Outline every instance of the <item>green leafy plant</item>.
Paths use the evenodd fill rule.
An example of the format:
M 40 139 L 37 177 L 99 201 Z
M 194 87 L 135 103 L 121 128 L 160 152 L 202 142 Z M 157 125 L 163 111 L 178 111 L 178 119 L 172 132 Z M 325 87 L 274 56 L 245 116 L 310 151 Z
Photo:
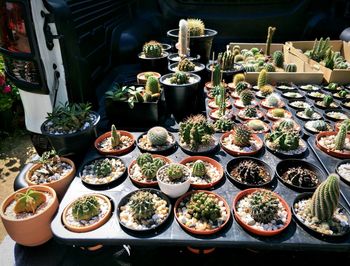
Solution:
M 128 102 L 130 109 L 134 108 L 134 106 L 135 102 L 139 102 L 141 103 L 145 101 L 144 97 L 143 96 L 144 91 L 144 87 L 140 86 L 141 87 L 129 86 L 124 86 L 120 87 L 118 83 L 114 83 L 114 84 L 111 90 L 107 91 L 105 94 L 107 99 L 110 99 L 114 101 Z M 147 101 L 154 101 L 152 97 L 147 99 L 146 100 Z

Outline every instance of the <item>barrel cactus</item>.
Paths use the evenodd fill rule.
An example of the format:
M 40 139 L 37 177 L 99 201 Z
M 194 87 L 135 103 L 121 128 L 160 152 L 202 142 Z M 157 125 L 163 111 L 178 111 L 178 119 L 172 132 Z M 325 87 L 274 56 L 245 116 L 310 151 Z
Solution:
M 254 94 L 251 90 L 247 89 L 246 89 L 242 91 L 239 96 L 240 96 L 240 98 L 244 106 L 247 106 L 251 104 L 254 98 Z
M 336 174 L 331 174 L 325 181 L 320 184 L 314 193 L 311 200 L 310 208 L 311 214 L 315 217 L 320 221 L 328 221 L 332 219 L 334 213 L 337 208 L 339 200 L 340 191 L 339 186 L 339 176 Z
M 323 102 L 323 104 L 326 108 L 330 107 L 331 103 L 332 105 L 333 99 L 332 95 L 326 95 L 323 99 L 322 104 Z
M 72 206 L 72 213 L 73 217 L 76 221 L 80 221 L 84 220 L 87 221 L 91 219 L 92 217 L 97 216 L 100 212 L 101 211 L 99 202 L 97 197 L 92 195 L 88 195 L 80 198 L 75 201 Z
M 312 115 L 316 112 L 310 107 L 306 108 L 305 107 L 304 114 L 308 117 L 312 117 Z
M 284 62 L 284 57 L 283 52 L 278 50 L 273 53 L 273 61 L 276 66 L 276 67 L 283 68 Z
M 21 193 L 19 192 L 15 194 L 15 200 L 16 202 L 14 208 L 14 212 L 17 214 L 24 212 L 31 213 L 35 213 L 37 209 L 42 203 L 46 202 L 46 197 L 44 193 L 39 191 L 37 191 L 29 188 L 24 192 L 26 193 Z
M 190 32 L 190 36 L 200 36 L 204 35 L 205 31 L 205 26 L 202 20 L 198 19 L 187 19 L 189 34 Z
M 166 173 L 170 181 L 176 181 L 182 178 L 184 173 L 183 172 L 183 166 L 178 164 L 171 164 L 168 168 Z
M 246 63 L 244 67 L 246 72 L 255 72 L 255 69 L 254 64 L 248 63 L 247 65 Z
M 151 95 L 158 94 L 160 93 L 160 87 L 159 82 L 157 78 L 153 76 L 149 76 L 147 79 L 146 85 L 145 88 L 145 92 Z
M 260 88 L 259 88 L 261 95 L 265 97 L 273 93 L 274 89 L 273 86 L 266 84 L 268 85 L 265 85 Z
M 248 117 L 250 118 L 257 117 L 257 109 L 254 107 L 247 107 L 244 111 L 244 116 Z
M 267 71 L 264 69 L 260 71 L 258 78 L 257 85 L 259 89 L 267 84 Z
M 244 56 L 240 54 L 238 54 L 234 56 L 234 63 L 238 63 L 244 61 Z
M 244 81 L 241 81 L 237 83 L 235 90 L 238 96 L 239 96 L 241 92 L 247 89 L 249 89 L 250 86 L 249 83 L 248 83 Z
M 278 96 L 277 96 L 273 94 L 272 94 L 266 97 L 266 104 L 270 107 L 278 107 L 279 105 L 279 100 Z
M 161 146 L 165 144 L 166 144 L 167 140 L 169 135 L 167 130 L 166 129 L 162 127 L 157 126 L 152 128 L 147 132 L 147 137 L 152 146 Z
M 294 121 L 291 119 L 286 119 L 282 120 L 282 121 L 278 123 L 278 127 L 276 129 L 281 131 L 286 130 L 292 130 L 294 127 Z
M 155 41 L 151 41 L 146 43 L 143 45 L 143 50 L 145 57 L 150 58 L 157 58 L 162 56 L 163 50 L 162 46 L 159 42 Z
M 153 160 L 153 164 L 154 164 L 157 170 L 166 164 L 164 160 L 160 158 L 154 158 Z
M 140 154 L 137 158 L 136 160 L 137 166 L 138 164 L 141 168 L 144 164 L 148 163 L 152 163 L 153 162 L 153 158 L 151 154 L 149 153 L 142 153 L 144 154 Z
M 325 121 L 321 120 L 315 120 L 313 121 L 312 122 L 312 127 L 318 131 L 327 131 L 328 129 L 327 123 Z
M 120 134 L 116 129 L 115 125 L 113 124 L 111 127 L 111 135 L 110 139 L 112 147 L 113 148 L 115 148 L 119 146 L 121 142 L 120 137 L 121 139 L 121 135 Z
M 233 86 L 234 86 L 236 87 L 239 82 L 245 81 L 245 75 L 241 73 L 234 75 L 233 79 L 232 83 L 233 81 Z
M 275 72 L 276 71 L 275 66 L 271 63 L 266 63 L 264 67 L 264 69 L 268 72 Z
M 347 125 L 348 124 L 342 123 L 337 134 L 335 138 L 335 145 L 334 149 L 337 150 L 343 150 L 345 145 L 345 142 L 347 134 Z
M 157 170 L 158 170 L 156 165 L 152 162 L 146 162 L 146 163 L 142 165 L 141 170 L 142 175 L 146 177 L 148 179 L 154 179 L 155 175 L 156 177 Z
M 246 147 L 251 145 L 250 142 L 251 137 L 252 135 L 250 129 L 243 125 L 237 125 L 234 129 L 232 133 L 233 135 L 233 143 L 238 146 L 241 147 Z
M 131 196 L 129 200 L 129 204 L 132 211 L 132 213 L 133 217 L 137 220 L 145 220 L 149 219 L 154 215 L 156 206 L 155 207 L 155 203 L 153 200 L 153 194 L 147 191 L 141 191 L 143 190 L 139 191 L 138 191 Z
M 285 66 L 285 71 L 288 72 L 297 72 L 297 68 L 296 64 L 292 63 L 290 63 Z
M 223 53 L 219 53 L 217 60 L 217 63 L 220 64 L 222 70 L 224 71 L 229 70 L 233 70 L 234 68 L 234 54 L 230 51 L 226 51 Z
M 251 213 L 252 218 L 257 222 L 264 223 L 269 223 L 276 218 L 279 208 L 279 201 L 277 197 L 270 191 L 264 190 L 259 190 L 252 193 L 250 201 Z
M 188 84 L 189 82 L 189 75 L 185 72 L 181 71 L 177 71 L 179 72 L 174 73 L 170 79 L 170 83 L 173 84 L 181 85 L 184 84 Z
M 187 72 L 194 71 L 195 69 L 195 64 L 192 62 L 187 58 L 183 58 L 183 60 L 182 58 L 178 64 L 178 70 L 181 71 Z
M 94 163 L 94 167 L 93 168 L 96 175 L 100 177 L 105 177 L 109 175 L 112 171 L 112 165 L 109 159 L 107 158 L 99 160 Z
M 247 123 L 247 127 L 255 131 L 261 131 L 265 129 L 264 124 L 262 121 L 258 120 L 251 120 Z
M 285 110 L 281 108 L 276 108 L 271 110 L 271 114 L 275 117 L 282 118 L 285 116 Z
M 206 172 L 206 168 L 204 162 L 202 160 L 198 160 L 196 161 L 195 161 L 192 167 L 192 174 L 195 176 L 201 177 L 205 176 Z

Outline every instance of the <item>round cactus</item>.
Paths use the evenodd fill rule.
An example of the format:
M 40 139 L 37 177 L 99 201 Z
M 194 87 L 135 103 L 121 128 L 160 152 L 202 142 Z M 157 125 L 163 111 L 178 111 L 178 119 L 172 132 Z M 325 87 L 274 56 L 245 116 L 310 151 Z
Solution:
M 189 75 L 185 72 L 179 71 L 175 73 L 174 73 L 170 79 L 170 83 L 173 84 L 175 84 L 180 85 L 189 83 Z
M 238 63 L 244 61 L 244 56 L 240 54 L 238 54 L 234 56 L 234 63 Z
M 167 175 L 169 179 L 169 180 L 174 181 L 182 178 L 183 176 L 183 166 L 178 164 L 172 164 L 168 167 L 167 171 Z
M 138 220 L 150 219 L 154 214 L 155 212 L 155 203 L 153 200 L 153 194 L 147 191 L 138 191 L 132 195 L 129 200 L 129 204 L 131 209 L 133 213 L 133 217 Z
M 274 89 L 273 86 L 269 85 L 265 85 L 263 86 L 259 89 L 261 93 L 261 95 L 265 97 L 273 93 Z
M 267 84 L 267 71 L 264 69 L 262 69 L 259 74 L 258 79 L 257 85 L 259 89 Z
M 250 206 L 251 208 L 251 215 L 256 222 L 267 223 L 268 223 L 275 219 L 279 209 L 279 201 L 277 197 L 271 192 L 266 190 L 262 190 L 260 191 L 256 191 L 251 194 Z
M 214 125 L 216 131 L 223 132 L 230 131 L 233 127 L 234 124 L 233 121 L 223 118 L 216 120 L 215 124 Z
M 238 83 L 244 81 L 245 81 L 245 75 L 241 73 L 234 75 L 233 79 L 232 83 L 233 81 L 233 86 L 237 86 Z
M 333 100 L 333 99 L 332 95 L 326 95 L 323 99 L 322 103 L 323 103 L 324 106 L 328 108 L 332 104 Z
M 163 52 L 163 50 L 162 46 L 159 42 L 153 41 L 152 41 L 145 43 L 143 46 L 143 50 L 145 57 L 150 58 L 154 58 L 161 57 Z
M 160 158 L 156 158 L 153 160 L 153 164 L 156 166 L 157 170 L 166 164 L 164 160 Z
M 241 81 L 237 83 L 235 90 L 238 96 L 239 96 L 242 91 L 249 88 L 249 83 L 248 83 L 244 81 Z
M 138 164 L 141 168 L 145 163 L 151 163 L 153 162 L 153 158 L 151 154 L 149 153 L 142 153 L 144 154 L 140 154 L 137 158 L 136 160 L 137 166 Z
M 206 172 L 206 170 L 204 162 L 201 160 L 197 160 L 193 165 L 192 170 L 192 174 L 195 176 L 201 177 L 205 176 Z
M 284 62 L 284 57 L 283 52 L 278 50 L 273 53 L 273 61 L 276 66 L 276 67 L 283 68 Z
M 271 107 L 278 107 L 279 103 L 279 99 L 276 95 L 272 94 L 268 96 L 267 95 L 266 101 L 267 105 Z
M 255 68 L 253 64 L 249 63 L 244 66 L 246 67 L 244 67 L 246 72 L 255 72 Z
M 146 85 L 145 88 L 145 92 L 151 95 L 158 93 L 160 93 L 160 86 L 157 78 L 153 76 L 149 76 L 147 79 Z
M 200 36 L 204 35 L 205 31 L 205 26 L 202 20 L 198 19 L 187 19 L 189 34 L 190 32 L 190 36 Z
M 157 126 L 150 129 L 147 133 L 147 137 L 152 146 L 161 146 L 165 144 L 166 144 L 168 137 L 168 132 L 165 128 Z
M 319 131 L 324 131 L 328 130 L 328 127 L 326 122 L 322 120 L 315 120 L 311 122 L 313 123 L 312 124 L 313 128 L 314 128 Z
M 247 107 L 244 111 L 244 116 L 248 117 L 250 118 L 257 117 L 257 109 L 254 107 Z
M 274 117 L 277 117 L 281 118 L 285 116 L 285 112 L 284 109 L 280 108 L 276 108 L 271 111 L 271 112 Z
M 243 125 L 237 125 L 234 129 L 232 135 L 233 133 L 233 143 L 238 146 L 241 147 L 246 147 L 252 145 L 250 144 L 251 134 L 252 136 L 250 129 Z
M 251 90 L 247 89 L 246 89 L 242 91 L 239 96 L 240 96 L 240 98 L 244 106 L 246 106 L 250 105 L 254 98 L 254 94 Z
M 297 68 L 296 64 L 292 63 L 288 64 L 287 64 L 285 68 L 285 71 L 288 72 L 297 72 Z
M 266 63 L 264 67 L 264 69 L 268 72 L 275 72 L 275 66 L 271 63 Z
M 141 170 L 142 175 L 146 177 L 148 179 L 153 179 L 156 175 L 158 169 L 157 168 L 155 164 L 151 162 L 146 162 L 146 163 L 142 165 Z
M 74 219 L 78 221 L 84 220 L 88 221 L 89 220 L 93 217 L 98 215 L 100 212 L 100 205 L 98 201 L 97 197 L 90 195 L 86 196 L 84 196 L 75 201 L 72 206 L 72 214 Z
M 291 119 L 285 119 L 281 121 L 278 125 L 277 130 L 290 130 L 294 128 L 294 121 Z
M 254 54 L 252 55 L 256 55 L 260 53 L 260 49 L 256 47 L 253 47 L 253 49 L 252 47 L 250 51 Z
M 313 115 L 315 111 L 310 107 L 306 108 L 305 107 L 304 114 L 308 117 L 312 117 L 312 115 Z
M 195 64 L 188 59 L 189 58 L 185 58 L 181 60 L 178 64 L 178 70 L 181 71 L 187 72 L 194 71 L 195 69 Z
M 94 172 L 95 172 L 97 176 L 105 177 L 109 175 L 112 171 L 112 166 L 110 161 L 107 157 L 106 159 L 98 160 L 98 161 L 94 163 L 94 168 L 93 166 Z

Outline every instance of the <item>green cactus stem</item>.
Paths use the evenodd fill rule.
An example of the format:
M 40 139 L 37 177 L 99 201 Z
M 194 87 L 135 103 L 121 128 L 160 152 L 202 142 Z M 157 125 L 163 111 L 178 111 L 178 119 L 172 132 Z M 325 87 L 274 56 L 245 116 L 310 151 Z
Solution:
M 145 92 L 151 95 L 151 96 L 155 94 L 160 93 L 160 86 L 157 78 L 153 76 L 151 76 L 147 78 L 147 80 L 145 88 Z
M 97 197 L 90 195 L 86 196 L 84 196 L 75 201 L 72 206 L 72 213 L 73 217 L 76 221 L 80 221 L 84 220 L 88 221 L 89 220 L 93 217 L 98 215 L 100 212 L 100 205 L 98 201 Z
M 152 162 L 146 162 L 146 163 L 142 165 L 141 170 L 142 175 L 146 177 L 146 178 L 150 180 L 154 178 L 156 176 L 157 170 L 158 170 L 156 165 Z
M 133 217 L 138 221 L 143 220 L 147 220 L 151 218 L 154 214 L 156 208 L 155 203 L 153 200 L 153 194 L 147 191 L 141 191 L 138 191 L 131 196 L 129 202 L 130 207 L 133 213 Z
M 14 212 L 17 214 L 25 212 L 35 214 L 37 209 L 42 203 L 46 202 L 46 197 L 44 193 L 39 191 L 37 191 L 29 188 L 23 193 L 19 192 L 15 194 L 15 199 L 16 203 L 14 207 Z
M 174 181 L 173 182 L 182 178 L 184 173 L 183 172 L 183 166 L 178 164 L 171 164 L 168 168 L 166 173 L 170 181 Z
M 181 71 L 187 72 L 194 71 L 195 69 L 195 64 L 188 59 L 187 58 L 183 58 L 183 60 L 182 58 L 178 64 L 178 70 Z
M 206 175 L 206 168 L 204 162 L 202 160 L 198 160 L 194 162 L 192 169 L 192 173 L 193 175 L 198 177 L 202 177 Z
M 254 98 L 254 94 L 251 90 L 247 89 L 243 91 L 240 94 L 240 98 L 244 106 L 247 106 L 251 104 Z
M 259 89 L 264 86 L 267 85 L 267 72 L 264 68 L 263 70 L 261 70 L 259 74 L 258 79 L 257 85 Z
M 284 57 L 283 52 L 278 50 L 273 53 L 273 61 L 276 66 L 276 67 L 283 68 L 284 62 Z
M 170 83 L 173 84 L 181 85 L 184 84 L 188 84 L 189 82 L 189 75 L 185 72 L 179 71 L 175 73 L 174 73 L 170 79 Z
M 335 138 L 335 145 L 334 149 L 337 150 L 343 150 L 345 145 L 345 142 L 347 134 L 347 124 L 341 124 L 341 125 L 337 134 Z
M 163 53 L 163 49 L 161 44 L 159 42 L 155 41 L 151 41 L 146 43 L 143 45 L 143 50 L 145 57 L 150 58 L 156 58 L 161 57 Z
M 116 129 L 115 125 L 113 124 L 111 127 L 111 142 L 112 148 L 115 148 L 119 146 L 121 142 L 120 137 L 121 139 L 121 135 L 120 134 Z
M 146 163 L 150 162 L 151 163 L 153 162 L 153 158 L 151 154 L 149 153 L 143 153 L 139 155 L 136 160 L 137 165 L 139 165 L 141 167 Z
M 279 209 L 279 201 L 277 197 L 271 192 L 266 190 L 260 190 L 253 192 L 251 195 L 250 205 L 251 209 L 251 215 L 256 222 L 264 223 L 268 223 L 275 219 Z
M 268 29 L 267 39 L 266 44 L 266 55 L 269 56 L 270 56 L 270 48 L 273 36 L 276 29 L 277 28 L 269 26 Z
M 167 130 L 166 129 L 162 127 L 157 126 L 152 128 L 147 132 L 147 137 L 151 145 L 156 146 L 161 146 L 165 144 L 166 144 L 169 135 Z
M 237 125 L 234 129 L 232 133 L 233 135 L 233 143 L 238 146 L 241 147 L 247 147 L 251 145 L 250 142 L 252 135 L 252 134 L 249 128 L 243 125 Z
M 290 63 L 286 65 L 285 70 L 287 72 L 297 72 L 297 65 L 293 63 Z

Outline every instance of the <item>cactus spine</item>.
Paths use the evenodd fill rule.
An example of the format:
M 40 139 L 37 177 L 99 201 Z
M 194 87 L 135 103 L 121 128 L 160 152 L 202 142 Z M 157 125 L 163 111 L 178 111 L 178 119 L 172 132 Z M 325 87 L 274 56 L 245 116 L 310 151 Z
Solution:
M 194 71 L 195 69 L 195 64 L 188 59 L 187 58 L 183 58 L 183 60 L 182 58 L 178 65 L 178 70 L 181 71 L 187 72 Z
M 205 26 L 202 20 L 198 19 L 187 19 L 189 34 L 190 32 L 190 36 L 200 36 L 204 35 L 205 31 Z
M 205 176 L 206 172 L 206 170 L 204 162 L 201 160 L 197 160 L 193 165 L 192 170 L 192 174 L 195 176 L 201 177 Z
M 168 132 L 165 128 L 157 126 L 150 129 L 147 133 L 147 137 L 152 146 L 160 146 L 164 145 L 167 141 L 169 134 L 168 136 Z
M 259 89 L 261 93 L 261 95 L 265 97 L 273 93 L 274 89 L 271 85 L 265 85 L 263 86 Z
M 248 89 L 246 89 L 240 93 L 240 98 L 244 106 L 247 106 L 251 104 L 254 98 L 254 95 L 252 91 Z
M 116 129 L 115 125 L 113 124 L 111 127 L 111 142 L 112 148 L 115 148 L 120 145 L 121 139 L 120 141 L 121 136 L 119 132 Z
M 240 96 L 240 93 L 245 90 L 249 88 L 249 83 L 248 83 L 244 81 L 241 81 L 237 83 L 235 90 L 238 96 Z
M 283 52 L 278 50 L 273 53 L 273 61 L 276 66 L 276 67 L 283 68 L 284 61 L 284 57 Z
M 241 147 L 246 147 L 252 145 L 250 144 L 251 134 L 252 136 L 250 129 L 243 125 L 238 125 L 234 128 L 233 135 L 233 143 L 238 146 Z
M 14 207 L 14 211 L 16 214 L 24 212 L 28 212 L 35 214 L 36 211 L 39 206 L 46 201 L 46 197 L 44 193 L 29 188 L 24 192 L 26 193 L 19 193 L 19 192 L 15 194 L 15 199 L 16 203 Z
M 183 176 L 183 166 L 179 164 L 172 164 L 168 167 L 167 171 L 167 175 L 169 179 L 169 180 L 174 181 L 181 179 Z
M 72 208 L 72 214 L 75 220 L 79 221 L 84 220 L 89 220 L 100 213 L 100 205 L 98 201 L 97 197 L 89 195 L 88 196 L 84 196 L 78 199 L 73 203 Z
M 143 50 L 145 57 L 150 58 L 154 58 L 161 57 L 163 52 L 163 50 L 162 46 L 159 42 L 155 41 L 151 41 L 146 43 L 145 43 L 143 47 Z
M 344 147 L 347 134 L 347 124 L 342 123 L 340 127 L 338 132 L 335 138 L 335 145 L 334 149 L 337 150 L 343 150 Z
M 189 52 L 189 40 L 188 23 L 186 20 L 182 19 L 179 22 L 179 38 L 178 42 L 179 44 L 178 53 L 181 59 L 182 56 L 183 57 L 188 56 Z
M 266 63 L 264 67 L 264 69 L 268 72 L 275 72 L 275 66 L 271 63 Z
M 268 28 L 268 32 L 266 44 L 266 55 L 269 56 L 270 56 L 270 48 L 273 36 L 276 29 L 277 28 L 269 26 Z
M 264 86 L 267 85 L 267 72 L 264 68 L 263 70 L 261 70 L 259 74 L 258 79 L 257 85 L 259 89 Z
M 130 207 L 133 213 L 133 217 L 137 220 L 150 219 L 155 212 L 155 204 L 153 200 L 153 194 L 147 191 L 144 191 L 140 190 L 142 191 L 138 191 L 131 196 L 129 201 Z

